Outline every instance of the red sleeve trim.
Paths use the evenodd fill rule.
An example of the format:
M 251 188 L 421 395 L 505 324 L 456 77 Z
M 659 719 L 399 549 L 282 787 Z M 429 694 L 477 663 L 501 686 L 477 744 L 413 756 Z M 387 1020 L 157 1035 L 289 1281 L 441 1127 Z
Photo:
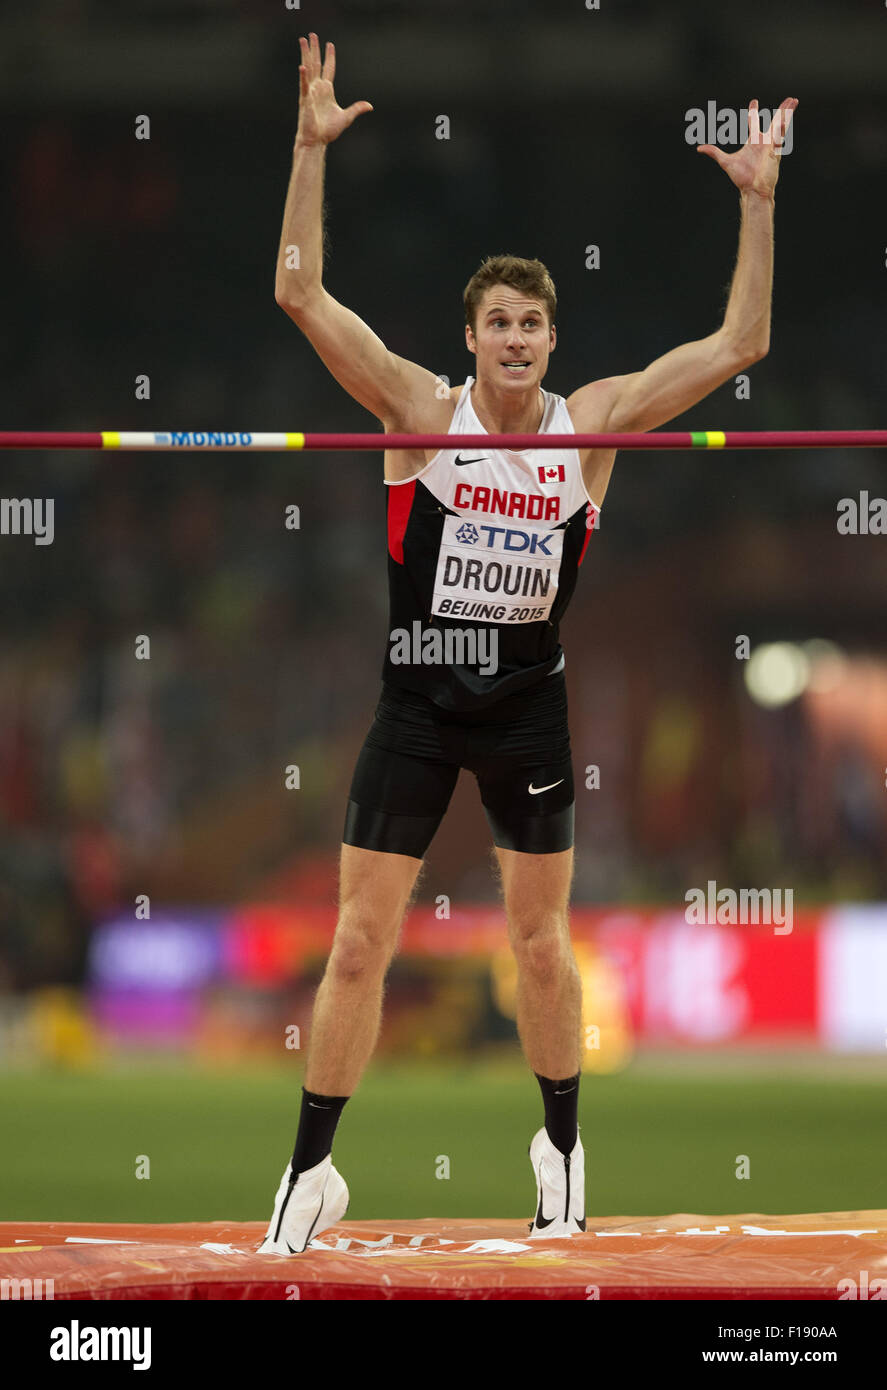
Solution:
M 592 504 L 588 503 L 586 506 L 586 528 L 585 537 L 581 552 L 578 561 L 578 565 L 581 565 L 593 530 L 596 517 L 596 511 Z M 591 519 L 591 525 L 589 525 L 589 516 Z
M 407 483 L 387 490 L 388 500 L 387 520 L 388 530 L 388 549 L 391 556 L 397 563 L 404 564 L 403 541 L 415 493 L 415 478 Z

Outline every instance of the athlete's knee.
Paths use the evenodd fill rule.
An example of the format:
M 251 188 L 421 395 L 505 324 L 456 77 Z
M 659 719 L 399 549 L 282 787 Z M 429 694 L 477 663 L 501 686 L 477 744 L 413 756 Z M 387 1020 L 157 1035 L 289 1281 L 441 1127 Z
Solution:
M 567 913 L 550 909 L 533 912 L 522 908 L 512 914 L 509 922 L 512 945 L 519 967 L 541 977 L 556 977 L 573 959 L 570 943 Z
M 394 952 L 399 926 L 398 918 L 390 914 L 373 914 L 365 911 L 345 910 L 340 915 L 326 972 L 348 979 L 375 975 L 385 970 Z

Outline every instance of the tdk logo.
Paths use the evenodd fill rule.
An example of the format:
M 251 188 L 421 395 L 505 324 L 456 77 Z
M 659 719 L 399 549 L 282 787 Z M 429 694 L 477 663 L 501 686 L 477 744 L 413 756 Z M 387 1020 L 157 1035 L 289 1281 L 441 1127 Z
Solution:
M 488 549 L 510 552 L 523 552 L 551 557 L 552 552 L 547 548 L 553 537 L 553 533 L 542 534 L 535 531 L 526 531 L 486 525 L 481 525 L 476 529 L 471 523 L 464 523 L 455 531 L 456 539 L 465 544 L 476 544 L 478 537 L 478 531 L 483 534 Z

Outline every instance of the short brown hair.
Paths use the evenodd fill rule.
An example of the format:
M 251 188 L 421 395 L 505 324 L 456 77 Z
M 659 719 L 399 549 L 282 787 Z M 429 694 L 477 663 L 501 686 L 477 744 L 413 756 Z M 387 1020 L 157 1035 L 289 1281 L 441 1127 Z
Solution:
M 546 266 L 538 259 L 526 259 L 506 254 L 486 258 L 465 287 L 464 298 L 466 324 L 475 332 L 476 315 L 485 291 L 496 284 L 502 284 L 537 298 L 543 302 L 548 313 L 549 327 L 554 324 L 557 304 L 555 286 Z

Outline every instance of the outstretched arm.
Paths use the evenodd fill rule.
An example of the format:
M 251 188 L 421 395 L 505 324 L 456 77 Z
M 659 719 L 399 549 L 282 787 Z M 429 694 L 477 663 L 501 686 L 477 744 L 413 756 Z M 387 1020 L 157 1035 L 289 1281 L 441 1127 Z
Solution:
M 615 432 L 646 431 L 663 424 L 684 412 L 740 371 L 763 358 L 769 349 L 773 267 L 773 227 L 774 199 L 782 142 L 798 101 L 788 98 L 774 114 L 769 131 L 761 135 L 756 100 L 749 107 L 749 139 L 741 151 L 729 156 L 712 146 L 699 146 L 699 151 L 712 156 L 740 190 L 741 218 L 738 255 L 723 323 L 718 330 L 703 339 L 683 344 L 654 361 L 643 371 L 594 382 L 574 393 L 568 403 L 575 420 L 591 413 L 602 423 L 599 428 Z
M 275 299 L 303 332 L 335 378 L 349 394 L 384 423 L 409 417 L 412 401 L 434 400 L 435 375 L 391 352 L 365 322 L 331 296 L 323 286 L 323 190 L 326 149 L 360 115 L 373 109 L 367 101 L 359 101 L 344 109 L 337 104 L 333 88 L 336 48 L 328 42 L 322 66 L 318 36 L 312 32 L 307 40 L 301 37 L 300 96 L 299 119 L 277 263 Z

